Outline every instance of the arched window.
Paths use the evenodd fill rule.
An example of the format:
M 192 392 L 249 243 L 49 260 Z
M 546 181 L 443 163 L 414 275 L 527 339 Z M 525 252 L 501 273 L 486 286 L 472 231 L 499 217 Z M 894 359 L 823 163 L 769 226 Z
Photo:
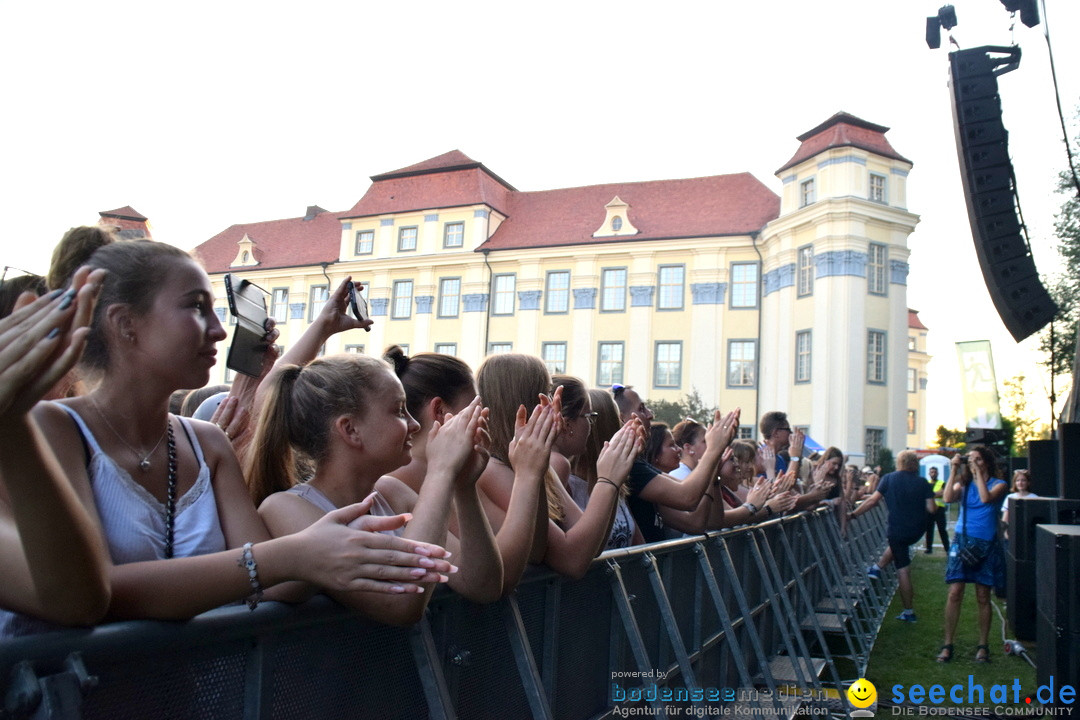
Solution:
M 612 218 L 611 225 L 613 232 L 618 232 L 623 227 L 623 221 L 621 216 L 615 216 Z

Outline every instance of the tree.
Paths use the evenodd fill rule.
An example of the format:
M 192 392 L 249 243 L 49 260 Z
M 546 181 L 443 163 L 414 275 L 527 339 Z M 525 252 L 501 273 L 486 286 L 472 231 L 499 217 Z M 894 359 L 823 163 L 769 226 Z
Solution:
M 1035 417 L 1028 408 L 1027 396 L 1024 390 L 1025 376 L 1021 374 L 1005 380 L 1001 399 L 1002 403 L 1003 428 L 1008 421 L 1013 426 L 1013 436 L 1011 440 L 1011 455 L 1023 457 L 1027 455 L 1027 445 L 1028 441 L 1042 438 L 1046 431 L 1045 425 L 1040 425 Z
M 881 471 L 882 475 L 895 471 L 896 467 L 894 457 L 892 451 L 888 448 L 882 447 L 878 452 L 874 464 L 881 467 Z
M 966 446 L 964 430 L 948 429 L 944 425 L 940 425 L 937 429 L 937 446 L 940 448 L 951 448 L 963 451 Z
M 658 400 L 648 403 L 657 422 L 662 422 L 672 427 L 679 422 L 687 418 L 695 420 L 702 424 L 707 425 L 712 422 L 715 408 L 706 406 L 697 389 L 693 389 L 679 401 Z
M 1054 224 L 1061 272 L 1049 280 L 1047 287 L 1059 310 L 1051 325 L 1040 333 L 1039 350 L 1046 355 L 1041 364 L 1055 377 L 1071 375 L 1080 321 L 1080 227 L 1080 188 L 1076 188 L 1069 173 L 1061 173 L 1057 191 L 1067 196 L 1058 213 Z

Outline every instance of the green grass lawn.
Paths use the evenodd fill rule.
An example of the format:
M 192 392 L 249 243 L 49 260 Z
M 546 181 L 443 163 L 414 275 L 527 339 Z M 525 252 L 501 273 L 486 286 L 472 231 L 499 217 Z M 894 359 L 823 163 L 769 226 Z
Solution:
M 987 699 L 980 706 L 994 706 L 988 694 L 992 685 L 1000 684 L 1009 686 L 1008 704 L 1012 704 L 1012 686 L 1018 678 L 1021 685 L 1021 698 L 1034 692 L 1037 686 L 1034 669 L 1022 658 L 1004 655 L 1002 648 L 1002 618 L 1007 616 L 1004 601 L 992 596 L 992 601 L 1001 611 L 1001 616 L 993 610 L 989 640 L 992 662 L 988 664 L 976 663 L 974 657 L 978 641 L 974 585 L 967 588 L 956 635 L 954 657 L 951 663 L 936 663 L 935 658 L 942 643 L 944 610 L 948 586 L 944 583 L 945 553 L 938 545 L 931 556 L 923 554 L 920 542 L 911 566 L 915 595 L 914 606 L 919 620 L 914 624 L 894 619 L 902 610 L 898 591 L 894 596 L 873 649 L 866 676 L 877 687 L 879 702 L 892 704 L 894 685 L 901 684 L 908 688 L 917 683 L 925 688 L 939 683 L 947 689 L 956 683 L 963 686 L 966 701 L 969 678 L 986 689 Z M 1034 659 L 1034 643 L 1024 643 Z M 945 705 L 953 705 L 946 696 Z M 1011 631 L 1007 630 L 1005 636 L 1011 638 Z

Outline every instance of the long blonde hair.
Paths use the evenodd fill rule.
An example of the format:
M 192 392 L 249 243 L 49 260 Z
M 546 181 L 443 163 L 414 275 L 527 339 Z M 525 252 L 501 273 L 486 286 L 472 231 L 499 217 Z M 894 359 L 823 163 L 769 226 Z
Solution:
M 524 405 L 528 414 L 539 404 L 539 395 L 552 392 L 551 379 L 545 364 L 537 357 L 521 354 L 507 353 L 488 356 L 476 372 L 477 386 L 484 405 L 489 408 L 488 428 L 492 443 L 491 452 L 493 457 L 510 466 L 509 446 L 514 437 L 516 416 L 519 406 Z M 557 521 L 563 519 L 563 512 L 557 489 L 558 478 L 549 467 L 545 481 L 549 517 Z
M 386 380 L 389 365 L 377 358 L 351 353 L 319 358 L 304 366 L 287 365 L 277 371 L 260 411 L 244 472 L 251 496 L 256 505 L 273 493 L 289 489 L 297 483 L 296 473 L 297 451 L 316 464 L 324 459 L 329 448 L 331 425 L 336 418 L 351 413 L 363 418 L 367 407 L 367 402 Z
M 587 482 L 590 492 L 597 481 L 597 471 L 596 464 L 605 442 L 609 441 L 621 427 L 619 412 L 611 393 L 607 390 L 588 389 L 592 412 L 596 413 L 595 420 L 586 445 L 585 451 L 574 459 L 572 469 L 573 473 Z M 629 493 L 628 484 L 624 483 L 620 489 L 625 498 Z

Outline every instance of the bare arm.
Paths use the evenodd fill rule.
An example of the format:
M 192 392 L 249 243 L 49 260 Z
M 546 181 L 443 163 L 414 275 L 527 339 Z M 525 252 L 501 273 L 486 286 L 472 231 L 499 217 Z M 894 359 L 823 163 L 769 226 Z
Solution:
M 103 617 L 109 603 L 108 558 L 102 538 L 65 475 L 35 421 L 28 415 L 31 406 L 71 369 L 82 352 L 92 311 L 105 272 L 90 273 L 85 267 L 76 273 L 70 290 L 35 299 L 28 294 L 19 299 L 18 308 L 0 322 L 0 479 L 0 578 L 0 605 L 60 624 L 92 624 Z
M 581 517 L 565 532 L 554 522 L 548 522 L 548 545 L 544 560 L 548 566 L 560 573 L 574 579 L 583 577 L 594 559 L 605 547 L 621 488 L 641 447 L 636 418 L 625 424 L 603 448 L 597 462 L 598 479 L 591 493 L 585 510 Z M 576 511 L 576 505 L 566 491 L 560 487 L 563 507 Z
M 639 495 L 642 499 L 657 505 L 665 505 L 677 510 L 694 511 L 705 493 L 717 476 L 717 469 L 723 451 L 731 441 L 738 426 L 739 409 L 721 418 L 719 411 L 715 413 L 714 422 L 706 430 L 706 449 L 697 465 L 686 478 L 680 481 L 665 474 L 656 475 L 641 491 Z

